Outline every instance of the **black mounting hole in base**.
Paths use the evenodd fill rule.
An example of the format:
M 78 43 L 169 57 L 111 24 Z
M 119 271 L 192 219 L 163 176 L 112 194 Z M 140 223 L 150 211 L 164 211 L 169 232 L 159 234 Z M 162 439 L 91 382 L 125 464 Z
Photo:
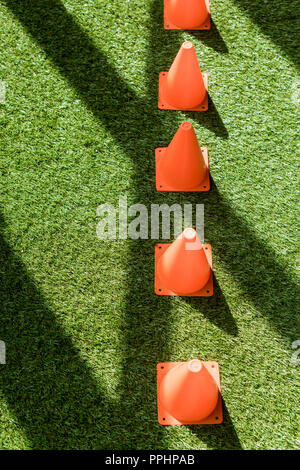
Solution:
M 205 291 L 208 293 L 211 291 L 209 290 Z

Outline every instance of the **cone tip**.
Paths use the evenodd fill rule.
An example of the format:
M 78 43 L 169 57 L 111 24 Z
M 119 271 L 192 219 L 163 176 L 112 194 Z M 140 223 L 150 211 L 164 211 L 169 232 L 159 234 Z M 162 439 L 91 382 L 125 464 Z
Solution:
M 181 127 L 182 129 L 187 131 L 191 130 L 193 126 L 192 125 L 190 122 L 186 121 L 187 122 L 183 122 L 181 125 Z
M 196 373 L 200 371 L 202 369 L 202 365 L 201 361 L 197 359 L 194 359 L 188 362 L 188 369 L 192 372 Z
M 187 41 L 183 43 L 182 47 L 185 49 L 189 49 L 193 48 L 193 46 L 192 42 L 188 41 Z
M 187 240 L 194 240 L 196 237 L 197 231 L 192 228 L 186 228 L 183 233 L 184 238 Z

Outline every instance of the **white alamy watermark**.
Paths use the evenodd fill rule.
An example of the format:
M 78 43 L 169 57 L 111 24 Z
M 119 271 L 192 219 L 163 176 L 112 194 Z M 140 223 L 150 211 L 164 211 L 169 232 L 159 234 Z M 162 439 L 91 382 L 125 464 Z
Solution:
M 0 81 L 0 104 L 5 104 L 6 102 L 6 83 L 4 81 Z
M 6 364 L 6 347 L 5 342 L 0 340 L 0 364 Z
M 182 206 L 179 204 L 174 204 L 170 206 L 166 204 L 151 204 L 149 208 L 143 204 L 135 204 L 128 207 L 126 196 L 120 196 L 117 209 L 113 204 L 105 204 L 99 205 L 96 212 L 96 216 L 102 218 L 98 221 L 96 231 L 97 237 L 103 240 L 130 239 L 134 240 L 141 239 L 173 239 L 180 235 L 185 228 L 191 227 L 195 227 L 201 242 L 204 242 L 204 204 L 185 204 Z M 172 234 L 170 231 L 173 226 Z

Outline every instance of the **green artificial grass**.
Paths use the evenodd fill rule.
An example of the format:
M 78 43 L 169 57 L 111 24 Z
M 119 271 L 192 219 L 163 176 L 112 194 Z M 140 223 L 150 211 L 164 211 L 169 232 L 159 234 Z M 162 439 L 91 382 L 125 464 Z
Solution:
M 0 449 L 295 449 L 300 445 L 297 436 L 298 366 L 291 362 L 293 341 L 300 339 L 297 309 L 296 251 L 297 157 L 296 131 L 299 112 L 297 47 L 299 42 L 299 25 L 296 21 L 300 1 L 221 0 L 211 2 L 213 25 L 210 32 L 163 31 L 162 0 L 86 1 L 0 0 L 2 58 L 0 80 L 6 83 L 6 104 L 0 104 L 1 145 L 1 293 L 0 338 L 7 346 L 7 365 L 0 365 Z M 96 209 L 102 203 L 118 204 L 119 195 L 128 195 L 128 204 L 177 203 L 205 203 L 205 240 L 213 246 L 215 296 L 211 298 L 168 298 L 154 295 L 154 240 L 98 240 Z M 222 426 L 159 426 L 156 411 L 156 362 L 195 359 L 219 361 L 225 416 Z M 154 148 L 168 145 L 181 122 L 188 119 L 193 123 L 200 143 L 208 147 L 213 188 L 209 193 L 181 194 L 156 193 Z M 164 112 L 157 109 L 158 72 L 169 68 L 183 40 L 193 41 L 202 70 L 209 74 L 210 104 L 207 113 Z

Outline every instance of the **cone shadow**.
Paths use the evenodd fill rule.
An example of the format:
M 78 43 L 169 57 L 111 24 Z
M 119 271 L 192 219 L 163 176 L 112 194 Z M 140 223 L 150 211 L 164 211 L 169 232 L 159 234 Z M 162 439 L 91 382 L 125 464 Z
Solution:
M 197 436 L 200 440 L 208 444 L 209 449 L 218 450 L 242 450 L 242 446 L 240 442 L 224 400 L 223 400 L 223 423 L 217 425 L 211 426 L 206 426 L 194 425 L 188 426 L 191 432 Z
M 238 336 L 238 329 L 235 321 L 232 315 L 223 293 L 217 280 L 214 274 L 214 281 L 213 279 L 214 287 L 214 293 L 212 297 L 182 297 L 183 300 L 201 313 L 215 325 L 223 330 L 227 333 L 233 336 Z
M 221 53 L 226 54 L 228 53 L 228 49 L 219 31 L 212 18 L 211 19 L 211 29 L 207 31 L 195 30 L 188 31 L 195 39 L 201 41 L 207 46 L 213 49 L 217 52 Z
M 184 112 L 185 116 L 194 120 L 201 125 L 204 125 L 206 128 L 215 133 L 215 135 L 224 139 L 228 139 L 228 132 L 218 111 L 211 97 L 209 95 L 208 100 L 208 111 L 202 112 Z

